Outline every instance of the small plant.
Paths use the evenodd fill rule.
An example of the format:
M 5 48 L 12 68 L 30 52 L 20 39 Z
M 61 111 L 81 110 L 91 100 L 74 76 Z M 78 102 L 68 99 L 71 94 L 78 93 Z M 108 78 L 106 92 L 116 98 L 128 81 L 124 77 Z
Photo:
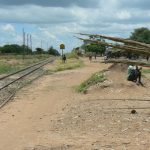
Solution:
M 91 86 L 96 84 L 100 82 L 104 82 L 106 80 L 105 77 L 104 72 L 106 71 L 101 71 L 96 73 L 95 73 L 88 79 L 82 83 L 76 88 L 77 92 L 78 92 L 82 93 L 80 92 L 86 93 L 87 89 Z
M 57 60 L 54 67 L 51 69 L 46 71 L 46 74 L 51 74 L 52 72 L 56 72 L 61 71 L 70 70 L 82 67 L 83 65 L 84 67 L 83 61 L 78 59 L 68 59 L 65 64 L 64 62 L 63 64 L 62 60 Z

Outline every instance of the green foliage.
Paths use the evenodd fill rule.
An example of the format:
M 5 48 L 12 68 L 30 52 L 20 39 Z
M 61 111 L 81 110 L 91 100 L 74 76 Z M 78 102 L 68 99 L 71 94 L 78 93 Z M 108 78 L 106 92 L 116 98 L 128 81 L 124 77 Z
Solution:
M 36 47 L 36 52 L 34 53 L 39 54 L 44 54 L 45 53 L 44 49 L 38 47 L 37 49 Z
M 79 47 L 75 47 L 77 48 L 73 48 L 72 53 L 73 53 L 77 56 L 81 56 L 82 57 L 83 56 L 82 51 L 83 50 Z
M 147 74 L 149 74 L 150 73 L 150 69 L 144 69 L 143 68 L 142 73 Z
M 91 44 L 89 45 L 85 45 L 84 48 L 86 53 L 89 52 L 95 53 L 98 54 L 103 54 L 105 51 L 105 46 L 98 44 Z
M 4 64 L 0 63 L 0 74 L 2 74 L 12 72 L 17 70 L 21 68 L 18 66 L 14 66 L 10 64 Z
M 10 55 L 6 54 L 8 55 L 0 55 L 0 74 L 11 73 L 18 70 L 22 69 L 30 65 L 38 62 L 42 60 L 46 60 L 44 59 L 49 58 L 49 55 L 44 54 L 40 55 L 42 54 L 38 55 L 25 55 L 27 56 L 23 59 L 22 55 L 12 55 L 8 54 Z
M 27 54 L 31 54 L 32 52 L 32 51 L 29 47 L 17 45 L 18 44 L 12 44 L 10 45 L 5 45 L 2 47 L 0 47 L 0 53 L 3 54 L 24 54 L 22 53 Z
M 66 63 L 62 63 L 62 60 L 57 60 L 55 65 L 52 69 L 48 70 L 47 70 L 46 74 L 50 74 L 49 73 L 51 74 L 53 72 L 63 71 L 66 70 L 70 70 L 78 68 L 84 66 L 83 61 L 82 61 L 78 59 L 68 59 Z
M 100 82 L 104 82 L 105 80 L 105 78 L 104 71 L 100 71 L 100 72 L 95 73 L 88 79 L 82 83 L 76 88 L 77 92 L 84 92 L 91 86 L 96 84 Z
M 91 53 L 102 54 L 100 55 L 104 54 L 105 50 L 106 50 L 106 46 L 102 44 L 98 44 L 92 43 L 85 41 L 84 40 L 84 44 L 80 47 L 85 50 L 85 53 Z M 100 38 L 97 38 L 92 35 L 89 36 L 90 39 L 104 42 L 106 41 Z
M 62 63 L 62 61 L 59 62 L 59 63 L 54 70 L 55 72 L 59 71 L 70 70 L 81 67 L 83 66 L 83 62 L 81 60 L 77 60 L 71 59 L 69 61 L 68 59 L 66 63 Z
M 60 56 L 60 53 L 55 49 L 51 46 L 48 50 L 48 54 L 56 56 Z
M 17 55 L 9 54 L 3 55 L 5 54 L 1 55 L 0 56 L 0 61 L 4 61 L 5 59 L 5 61 L 14 60 L 14 59 L 20 61 L 22 60 L 18 60 L 23 58 L 22 55 Z M 32 60 L 38 60 L 36 61 L 43 60 L 50 57 L 49 55 L 45 54 L 40 55 L 36 54 L 37 55 L 26 55 L 26 57 L 24 59 L 25 61 L 30 59 L 30 60 L 34 61 Z
M 139 28 L 135 29 L 133 33 L 131 33 L 130 39 L 133 40 L 145 43 L 150 44 L 150 30 L 148 28 L 142 27 L 143 28 Z
M 66 55 L 67 59 L 71 59 L 74 58 L 79 59 L 78 55 L 77 55 L 76 51 L 73 50 L 71 53 L 66 53 Z

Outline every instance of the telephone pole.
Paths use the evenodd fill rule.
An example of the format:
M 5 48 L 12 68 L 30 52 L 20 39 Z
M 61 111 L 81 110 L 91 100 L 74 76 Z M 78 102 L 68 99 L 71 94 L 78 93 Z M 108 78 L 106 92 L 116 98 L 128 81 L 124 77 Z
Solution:
M 24 31 L 24 27 L 23 29 L 23 58 L 24 60 L 25 50 L 25 39 L 26 41 L 25 35 L 26 35 Z
M 29 34 L 27 34 L 27 55 L 29 52 Z
M 49 49 L 49 45 L 47 41 L 47 51 Z
M 27 49 L 29 45 L 29 34 L 27 34 Z
M 43 41 L 41 39 L 41 50 L 42 48 Z
M 30 34 L 30 47 L 32 51 L 32 36 Z
M 25 36 L 24 27 L 23 30 L 23 46 L 25 46 Z

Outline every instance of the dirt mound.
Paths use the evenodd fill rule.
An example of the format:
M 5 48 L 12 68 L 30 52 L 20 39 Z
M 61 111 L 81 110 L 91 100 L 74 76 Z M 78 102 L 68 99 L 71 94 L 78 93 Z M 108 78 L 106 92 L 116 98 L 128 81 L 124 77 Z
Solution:
M 109 92 L 113 94 L 117 94 L 130 95 L 130 96 L 134 95 L 134 98 L 137 95 L 144 96 L 147 92 L 147 91 L 150 87 L 150 80 L 144 76 L 142 76 L 142 81 L 143 85 L 137 85 L 135 82 L 127 81 L 127 68 L 128 66 L 124 64 L 113 64 L 105 73 L 106 80 L 102 83 L 98 83 L 98 84 L 91 87 L 90 87 L 88 92 L 91 93 L 99 92 L 104 95 Z
M 128 65 L 126 64 L 119 64 L 117 63 L 116 65 L 116 63 L 112 65 L 107 69 L 111 71 L 116 71 L 127 72 Z

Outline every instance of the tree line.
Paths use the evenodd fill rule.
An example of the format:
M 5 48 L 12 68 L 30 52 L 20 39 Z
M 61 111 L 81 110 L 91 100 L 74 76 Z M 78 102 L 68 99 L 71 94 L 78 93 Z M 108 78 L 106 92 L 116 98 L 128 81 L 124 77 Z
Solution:
M 39 47 L 34 50 L 36 51 L 32 51 L 32 49 L 24 45 L 20 45 L 22 46 L 15 44 L 6 44 L 8 45 L 1 46 L 0 49 L 0 54 L 16 54 L 20 55 L 18 54 L 22 55 L 20 54 L 24 55 L 23 54 L 27 55 L 34 54 L 48 54 L 56 56 L 59 56 L 60 54 L 55 48 L 54 49 L 52 45 L 46 52 L 44 49 L 40 48 Z

